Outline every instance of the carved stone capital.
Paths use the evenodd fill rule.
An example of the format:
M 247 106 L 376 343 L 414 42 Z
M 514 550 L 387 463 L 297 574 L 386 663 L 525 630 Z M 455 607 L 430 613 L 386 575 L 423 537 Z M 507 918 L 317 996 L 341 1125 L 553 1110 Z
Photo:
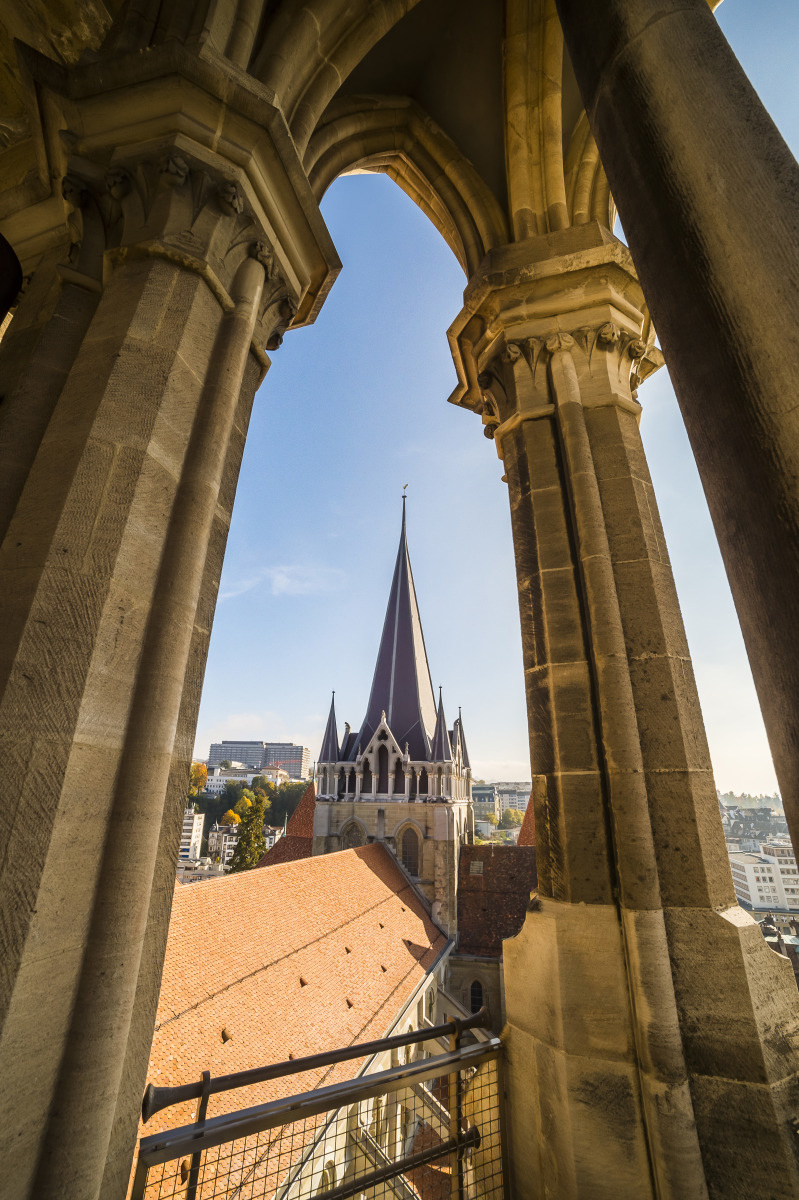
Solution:
M 575 345 L 575 341 L 573 337 L 566 333 L 559 331 L 549 335 L 546 339 L 545 344 L 546 350 L 552 355 L 559 352 L 571 350 Z

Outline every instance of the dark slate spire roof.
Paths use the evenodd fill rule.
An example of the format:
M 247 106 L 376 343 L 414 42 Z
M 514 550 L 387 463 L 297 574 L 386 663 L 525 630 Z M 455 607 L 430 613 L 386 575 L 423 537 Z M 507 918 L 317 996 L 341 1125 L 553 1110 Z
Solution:
M 365 751 L 385 711 L 387 723 L 400 747 L 408 743 L 411 760 L 430 760 L 430 741 L 436 720 L 436 708 L 406 539 L 405 505 L 403 496 L 403 510 L 400 542 L 369 702 L 357 741 Z
M 334 702 L 335 692 L 333 692 L 330 711 L 320 752 L 318 761 L 324 763 L 339 762 L 339 749 Z
M 464 769 L 470 768 L 470 762 L 462 724 L 461 710 L 459 707 L 459 716 L 456 722 L 461 745 L 462 763 Z
M 431 750 L 431 761 L 436 762 L 452 761 L 452 752 L 449 734 L 447 729 L 440 689 L 439 703 L 435 730 Z

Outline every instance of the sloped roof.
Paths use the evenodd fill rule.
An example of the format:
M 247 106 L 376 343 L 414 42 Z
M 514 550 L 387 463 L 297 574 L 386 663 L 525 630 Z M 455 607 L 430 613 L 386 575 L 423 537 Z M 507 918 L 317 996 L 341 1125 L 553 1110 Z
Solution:
M 534 846 L 505 846 L 483 844 L 463 846 L 460 851 L 458 889 L 458 953 L 494 957 L 501 957 L 503 940 L 516 935 L 522 928 L 531 893 L 537 887 L 536 851 Z
M 533 794 L 531 789 L 531 794 L 526 808 L 517 843 L 518 846 L 535 846 L 536 842 L 535 831 L 535 818 L 534 811 Z
M 401 749 L 408 743 L 411 758 L 415 760 L 429 760 L 429 747 L 436 720 L 436 708 L 407 545 L 405 513 L 405 505 L 403 500 L 401 535 L 387 609 L 367 711 L 357 739 L 364 751 L 379 724 L 384 710 L 388 725 Z
M 271 866 L 281 863 L 307 858 L 312 855 L 315 802 L 315 785 L 310 780 L 296 809 L 287 822 L 286 833 L 274 843 L 257 864 L 257 867 Z
M 171 1086 L 199 1079 L 204 1069 L 216 1076 L 382 1037 L 447 943 L 387 849 L 376 844 L 192 884 L 175 892 L 147 1082 Z M 209 1117 L 354 1076 L 363 1063 L 355 1061 L 269 1082 L 209 1099 Z M 155 1115 L 139 1132 L 149 1134 L 191 1121 L 197 1104 L 188 1102 Z

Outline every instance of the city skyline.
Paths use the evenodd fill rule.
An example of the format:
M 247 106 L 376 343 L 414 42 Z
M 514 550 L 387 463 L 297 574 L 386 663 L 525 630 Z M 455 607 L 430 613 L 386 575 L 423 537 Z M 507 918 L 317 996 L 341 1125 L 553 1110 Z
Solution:
M 408 519 L 419 602 L 435 687 L 441 682 L 450 712 L 461 705 L 475 778 L 524 779 L 530 775 L 518 615 L 507 497 L 494 445 L 481 436 L 480 420 L 445 403 L 456 381 L 445 332 L 462 305 L 463 273 L 430 221 L 383 175 L 339 179 L 321 206 L 344 267 L 315 326 L 288 334 L 256 399 L 225 564 L 198 727 L 196 751 L 205 754 L 210 742 L 235 737 L 295 741 L 318 755 L 332 689 L 343 719 L 359 722 L 365 710 L 395 552 L 402 488 L 408 482 Z M 719 790 L 771 794 L 777 785 L 737 620 L 695 465 L 665 369 L 641 387 L 642 433 L 673 564 Z M 799 14 L 784 0 L 769 5 L 770 21 L 759 22 L 754 4 L 726 2 L 718 11 L 720 24 L 790 146 L 799 147 L 798 94 L 790 53 L 799 36 Z M 304 440 L 309 423 L 317 430 L 312 449 Z

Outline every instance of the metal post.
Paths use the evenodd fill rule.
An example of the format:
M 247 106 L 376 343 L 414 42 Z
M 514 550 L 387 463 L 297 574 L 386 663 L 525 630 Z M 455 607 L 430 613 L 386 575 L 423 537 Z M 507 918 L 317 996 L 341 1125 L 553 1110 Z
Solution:
M 450 1138 L 454 1140 L 456 1147 L 453 1151 L 451 1173 L 451 1193 L 454 1200 L 464 1200 L 463 1161 L 463 1147 L 459 1146 L 461 1126 L 461 1087 L 460 1070 L 456 1068 L 449 1076 Z M 460 1050 L 461 1034 L 461 1022 L 453 1018 L 453 1029 L 449 1038 L 449 1051 L 454 1052 Z
M 201 1135 L 204 1128 L 211 1082 L 210 1072 L 202 1071 L 202 1092 L 198 1109 L 197 1126 L 197 1136 Z M 192 1155 L 186 1195 L 186 1200 L 196 1200 L 200 1163 L 202 1151 L 198 1150 Z

